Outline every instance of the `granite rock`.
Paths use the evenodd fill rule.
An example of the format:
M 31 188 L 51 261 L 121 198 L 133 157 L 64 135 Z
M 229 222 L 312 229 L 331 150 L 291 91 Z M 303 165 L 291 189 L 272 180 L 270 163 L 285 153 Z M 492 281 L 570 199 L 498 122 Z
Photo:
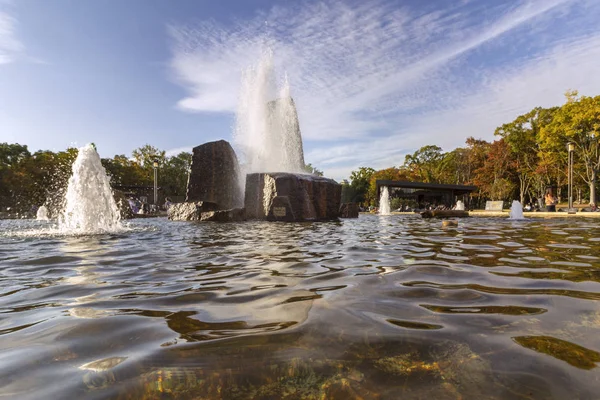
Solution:
M 305 174 L 283 173 L 254 173 L 247 175 L 246 180 L 245 201 L 246 215 L 248 219 L 260 219 L 274 221 L 309 221 L 338 219 L 341 197 L 341 185 L 331 179 Z
M 246 220 L 245 209 L 243 208 L 235 208 L 235 209 L 204 212 L 201 213 L 200 217 L 200 221 L 228 222 L 237 222 Z
M 234 150 L 227 141 L 221 140 L 204 144 L 194 148 L 187 190 L 186 202 L 193 202 L 200 201 L 216 203 L 221 210 L 228 210 L 240 206 L 242 203 L 239 179 L 239 164 Z
M 201 214 L 204 212 L 208 212 L 217 210 L 217 206 L 215 203 L 198 201 L 199 202 L 191 202 L 177 203 L 173 204 L 168 208 L 167 215 L 170 220 L 183 221 L 197 221 L 201 220 Z

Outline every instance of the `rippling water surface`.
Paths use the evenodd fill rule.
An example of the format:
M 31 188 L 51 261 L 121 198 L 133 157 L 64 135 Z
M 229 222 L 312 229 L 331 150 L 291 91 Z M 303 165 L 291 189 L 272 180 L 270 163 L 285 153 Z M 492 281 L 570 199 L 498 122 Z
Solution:
M 339 222 L 294 224 L 251 222 L 238 224 L 178 223 L 160 219 L 135 220 L 126 231 L 113 234 L 74 237 L 54 235 L 48 225 L 35 221 L 0 221 L 0 396 L 24 399 L 206 399 L 322 399 L 480 399 L 597 399 L 600 392 L 600 228 L 596 220 L 554 219 L 521 221 L 475 218 L 460 220 L 458 227 L 443 229 L 439 220 L 423 220 L 416 216 L 362 216 L 358 219 Z

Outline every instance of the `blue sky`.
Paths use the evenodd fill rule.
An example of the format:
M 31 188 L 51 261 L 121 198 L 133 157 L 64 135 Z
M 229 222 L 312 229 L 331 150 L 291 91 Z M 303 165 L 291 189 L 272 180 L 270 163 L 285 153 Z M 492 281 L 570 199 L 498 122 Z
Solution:
M 0 0 L 0 141 L 25 143 L 32 149 L 60 150 L 94 141 L 103 157 L 126 154 L 147 143 L 173 152 L 221 138 L 231 141 L 241 70 L 256 62 L 266 45 L 273 49 L 278 72 L 287 74 L 299 114 L 307 161 L 339 180 L 361 165 L 381 168 L 403 164 L 404 156 L 427 144 L 437 144 L 447 151 L 463 144 L 468 135 L 493 141 L 493 129 L 536 106 L 561 105 L 565 90 L 577 89 L 584 95 L 600 95 L 600 0 L 566 0 L 310 1 L 114 0 L 96 1 L 66 0 Z

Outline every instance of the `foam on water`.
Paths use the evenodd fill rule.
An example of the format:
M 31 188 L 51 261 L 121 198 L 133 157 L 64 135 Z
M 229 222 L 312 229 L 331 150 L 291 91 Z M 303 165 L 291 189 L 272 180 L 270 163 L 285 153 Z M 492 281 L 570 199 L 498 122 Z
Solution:
M 389 191 L 387 186 L 383 186 L 381 190 L 380 199 L 380 203 L 379 214 L 382 215 L 389 215 L 391 214 L 391 210 L 389 196 Z
M 82 234 L 112 232 L 122 230 L 119 211 L 113 196 L 109 180 L 103 167 L 100 158 L 93 145 L 89 144 L 79 149 L 78 155 L 72 167 L 72 175 L 69 181 L 65 199 L 65 206 L 58 219 L 58 230 L 64 233 Z
M 248 173 L 261 172 L 281 172 L 300 173 L 304 172 L 304 160 L 302 142 L 296 108 L 290 92 L 290 86 L 286 76 L 282 83 L 278 84 L 271 51 L 267 51 L 263 55 L 258 64 L 248 68 L 243 74 L 234 134 L 234 144 L 238 153 L 241 157 L 243 169 L 243 176 Z

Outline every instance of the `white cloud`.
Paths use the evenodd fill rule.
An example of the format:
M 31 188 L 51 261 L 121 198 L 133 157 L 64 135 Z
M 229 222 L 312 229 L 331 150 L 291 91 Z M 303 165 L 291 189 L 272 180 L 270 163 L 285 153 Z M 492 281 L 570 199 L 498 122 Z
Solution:
M 23 52 L 23 46 L 16 37 L 15 30 L 17 20 L 7 13 L 0 10 L 0 64 L 6 64 L 14 61 L 19 53 Z
M 165 154 L 167 158 L 168 157 L 176 156 L 181 153 L 184 152 L 192 153 L 193 147 L 189 146 L 185 146 L 187 147 L 180 147 L 167 150 L 166 150 Z
M 277 6 L 258 14 L 254 18 L 227 25 L 206 21 L 192 27 L 170 27 L 175 43 L 172 67 L 178 79 L 189 91 L 189 96 L 178 103 L 182 109 L 199 112 L 235 112 L 241 69 L 256 61 L 265 44 L 273 48 L 281 72 L 287 72 L 298 109 L 303 137 L 310 147 L 305 159 L 335 178 L 347 177 L 351 169 L 364 165 L 378 168 L 402 164 L 405 154 L 427 144 L 437 144 L 449 150 L 463 144 L 467 136 L 491 138 L 495 127 L 534 107 L 561 104 L 564 90 L 575 87 L 592 95 L 600 91 L 600 79 L 595 76 L 594 67 L 600 59 L 600 31 L 556 34 L 555 18 L 569 18 L 573 4 L 585 5 L 590 28 L 599 8 L 594 2 L 583 0 L 531 0 L 489 6 L 488 1 L 457 4 L 445 9 L 427 10 L 394 6 L 391 2 L 378 1 L 352 7 L 341 1 L 300 3 L 294 6 Z

